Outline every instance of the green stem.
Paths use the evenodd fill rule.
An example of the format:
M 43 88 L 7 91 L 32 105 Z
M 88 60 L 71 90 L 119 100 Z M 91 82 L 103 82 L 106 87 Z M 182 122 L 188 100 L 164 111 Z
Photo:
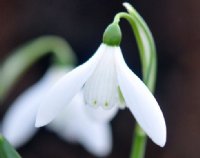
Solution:
M 145 155 L 146 145 L 147 139 L 146 135 L 143 130 L 142 130 L 138 124 L 136 124 L 134 134 L 132 147 L 131 154 L 131 156 L 129 157 L 134 158 L 143 158 Z
M 129 13 L 130 14 L 123 12 L 117 14 L 114 19 L 114 23 L 119 23 L 121 18 L 123 18 L 129 22 L 131 26 L 136 39 L 140 56 L 140 58 L 142 66 L 142 70 L 143 80 L 144 82 L 151 91 L 153 94 L 155 87 L 156 78 L 157 70 L 157 63 L 156 50 L 154 40 L 150 30 L 149 29 L 147 25 L 143 19 L 131 5 L 127 3 L 123 3 L 125 7 Z M 147 138 L 146 134 L 144 132 L 136 122 L 132 146 L 130 158 L 144 158 L 145 154 Z
M 1 99 L 5 98 L 9 90 L 15 83 L 24 72 L 32 65 L 41 58 L 49 53 L 52 53 L 54 57 L 54 62 L 57 64 L 65 65 L 72 64 L 76 61 L 73 50 L 71 48 L 66 41 L 62 38 L 55 36 L 43 36 L 45 37 L 40 37 L 30 42 L 29 42 L 16 50 L 12 53 L 11 54 L 2 65 L 1 75 L 0 92 L 0 97 Z

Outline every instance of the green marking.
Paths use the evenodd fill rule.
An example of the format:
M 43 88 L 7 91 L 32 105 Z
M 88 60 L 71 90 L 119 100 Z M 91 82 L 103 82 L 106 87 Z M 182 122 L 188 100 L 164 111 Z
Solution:
M 117 87 L 118 91 L 118 92 L 120 103 L 124 103 L 125 101 L 123 95 L 119 86 Z
M 95 99 L 93 102 L 93 105 L 96 105 L 97 103 L 97 101 Z
M 108 107 L 109 105 L 110 104 L 106 101 L 104 105 L 106 106 L 104 107 Z

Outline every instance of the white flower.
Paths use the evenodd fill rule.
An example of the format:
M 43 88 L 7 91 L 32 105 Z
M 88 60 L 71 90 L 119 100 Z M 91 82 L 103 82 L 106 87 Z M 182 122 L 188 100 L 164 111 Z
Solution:
M 107 155 L 111 152 L 112 146 L 112 139 L 111 128 L 108 123 L 100 122 L 95 121 L 89 117 L 86 112 L 86 108 L 83 97 L 81 92 L 72 99 L 69 105 L 64 108 L 62 113 L 56 117 L 54 121 L 50 123 L 47 127 L 50 130 L 55 132 L 59 136 L 63 139 L 67 141 L 80 143 L 85 148 L 91 153 L 97 156 L 103 156 Z M 17 99 L 11 106 L 5 115 L 2 124 L 2 131 L 3 135 L 7 138 L 12 145 L 17 148 L 23 145 L 31 139 L 37 131 L 39 129 L 34 127 L 35 119 L 37 111 L 39 107 L 39 101 L 43 98 L 50 88 L 55 81 L 66 73 L 70 68 L 58 67 L 51 67 L 41 80 L 22 94 Z
M 100 157 L 108 155 L 111 152 L 112 148 L 112 134 L 110 125 L 107 123 L 95 121 L 89 117 L 85 111 L 85 106 L 83 97 L 82 93 L 78 93 L 73 100 L 70 104 L 70 105 L 65 108 L 57 118 L 50 123 L 47 127 L 53 131 L 54 131 L 62 138 L 68 141 L 74 142 L 78 142 L 83 145 L 84 148 L 91 153 L 95 155 Z
M 36 117 L 36 127 L 44 126 L 53 120 L 70 102 L 75 95 L 82 90 L 83 92 L 85 101 L 88 106 L 92 107 L 96 109 L 102 113 L 103 110 L 106 114 L 109 110 L 118 111 L 113 109 L 128 107 L 132 113 L 139 124 L 151 139 L 157 144 L 163 147 L 166 141 L 166 127 L 164 118 L 159 106 L 152 94 L 142 81 L 129 69 L 123 58 L 121 50 L 119 46 L 109 46 L 105 44 L 101 44 L 95 54 L 86 62 L 68 73 L 57 82 L 48 93 L 42 102 Z M 110 120 L 109 114 L 105 117 Z M 115 115 L 111 112 L 111 118 Z M 96 110 L 92 110 L 93 112 Z

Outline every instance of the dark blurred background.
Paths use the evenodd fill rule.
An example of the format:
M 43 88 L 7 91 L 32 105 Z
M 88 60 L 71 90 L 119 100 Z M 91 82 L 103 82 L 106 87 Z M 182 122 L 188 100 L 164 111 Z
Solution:
M 141 0 L 139 1 L 130 1 L 144 18 L 148 24 L 155 38 L 158 54 L 158 78 L 156 91 L 155 95 L 162 109 L 166 119 L 168 135 L 167 143 L 164 148 L 160 148 L 148 140 L 146 158 L 196 158 L 200 157 L 200 88 L 200 43 L 200 1 L 196 0 Z M 117 0 L 101 0 L 97 1 L 91 0 L 58 0 L 54 1 L 50 0 L 0 0 L 0 60 L 3 61 L 9 54 L 12 50 L 26 42 L 42 35 L 58 35 L 65 38 L 71 45 L 77 54 L 80 63 L 86 61 L 95 51 L 101 42 L 102 34 L 107 25 L 111 22 L 116 13 L 125 10 L 122 6 L 123 1 Z M 42 128 L 38 134 L 25 146 L 18 150 L 23 158 L 92 158 L 93 156 L 88 153 L 79 145 L 72 145 L 61 140 L 54 134 Z M 107 158 L 114 158 L 129 157 L 134 123 L 134 119 L 129 111 L 125 110 L 120 112 L 112 122 L 114 142 L 113 153 Z M 46 56 L 38 62 L 21 78 L 10 92 L 8 98 L 1 107 L 0 116 L 1 118 L 13 100 L 24 90 L 39 79 L 50 63 L 50 57 Z M 141 77 L 139 58 L 136 45 L 130 27 L 126 22 L 122 21 L 123 41 L 121 46 L 128 65 Z

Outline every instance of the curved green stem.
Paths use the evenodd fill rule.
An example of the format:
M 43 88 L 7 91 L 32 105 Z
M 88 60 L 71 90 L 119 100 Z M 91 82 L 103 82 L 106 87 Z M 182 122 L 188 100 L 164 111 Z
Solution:
M 143 80 L 144 82 L 151 91 L 153 94 L 155 87 L 156 78 L 157 70 L 157 61 L 156 50 L 154 40 L 150 30 L 149 29 L 147 25 L 143 19 L 131 5 L 127 3 L 123 3 L 125 7 L 129 13 L 123 12 L 119 13 L 115 16 L 113 24 L 114 23 L 119 23 L 121 18 L 123 18 L 129 22 L 132 28 L 133 32 L 135 36 L 139 51 L 142 68 Z M 147 137 L 143 130 L 142 130 L 138 124 L 136 124 L 133 140 L 131 155 L 131 158 L 144 158 L 145 154 Z
M 123 18 L 127 20 L 130 24 L 134 33 L 138 47 L 142 66 L 143 81 L 152 92 L 154 91 L 156 79 L 157 67 L 156 51 L 154 42 L 153 37 L 148 27 L 144 21 L 138 20 L 137 16 L 131 16 L 130 14 L 123 12 L 121 12 L 116 15 L 114 19 L 114 23 L 116 23 L 120 22 L 120 19 Z
M 2 100 L 5 97 L 9 90 L 24 72 L 33 64 L 39 59 L 49 53 L 52 53 L 54 58 L 53 59 L 56 64 L 66 65 L 69 64 L 74 64 L 76 61 L 75 55 L 73 51 L 66 41 L 62 38 L 55 36 L 43 36 L 45 37 L 40 37 L 28 43 L 14 51 L 6 60 L 3 64 L 2 67 L 1 73 L 0 94 Z

